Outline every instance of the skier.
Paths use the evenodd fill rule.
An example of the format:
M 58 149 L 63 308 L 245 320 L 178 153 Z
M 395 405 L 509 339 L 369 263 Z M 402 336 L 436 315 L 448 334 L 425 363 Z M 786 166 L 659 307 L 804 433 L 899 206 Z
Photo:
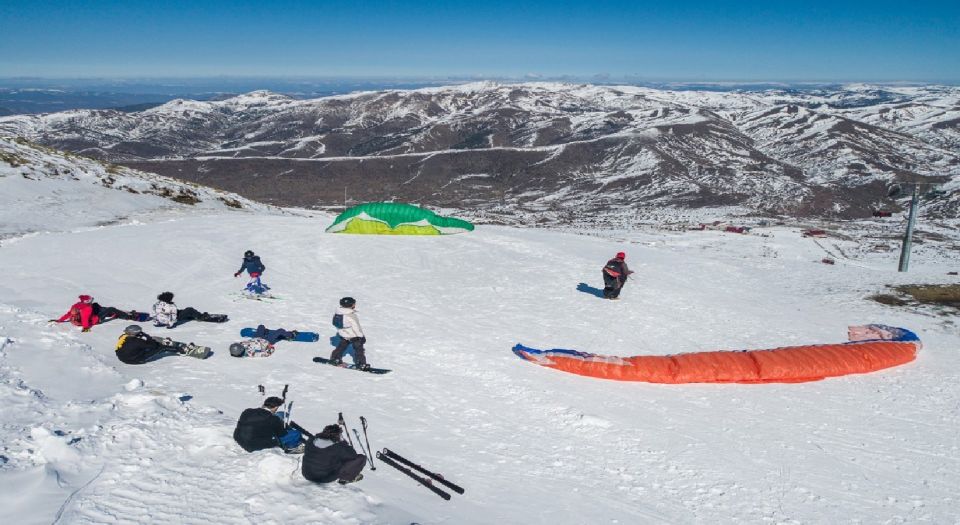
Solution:
M 272 330 L 268 329 L 263 325 L 259 325 L 251 338 L 247 340 L 231 344 L 229 348 L 230 354 L 235 357 L 269 357 L 275 350 L 274 344 L 283 340 L 293 340 L 298 336 L 298 331 L 288 331 L 284 329 L 278 329 Z
M 243 411 L 237 423 L 233 436 L 236 442 L 247 452 L 251 452 L 280 446 L 286 453 L 303 453 L 304 449 L 301 433 L 295 429 L 287 429 L 284 424 L 281 413 L 276 412 L 283 404 L 283 400 L 278 397 L 272 396 L 265 399 L 261 408 L 250 408 Z
M 158 301 L 153 305 L 154 317 L 154 326 L 161 327 L 171 328 L 186 321 L 195 320 L 206 322 L 222 323 L 228 321 L 228 317 L 223 314 L 210 314 L 206 312 L 202 313 L 191 307 L 180 309 L 173 303 L 174 294 L 168 291 L 162 293 L 157 296 Z
M 159 339 L 154 338 L 143 332 L 139 325 L 130 325 L 124 329 L 123 333 L 118 340 L 115 350 L 118 359 L 127 364 L 143 364 L 165 356 L 179 354 L 204 359 L 209 356 L 209 349 L 195 345 L 191 343 L 182 347 L 168 338 Z
M 327 426 L 306 445 L 303 459 L 302 474 L 308 480 L 319 483 L 328 483 L 336 480 L 341 484 L 353 483 L 363 479 L 362 471 L 367 461 L 366 456 L 357 452 L 341 438 L 342 428 L 338 425 L 332 424 Z
M 69 321 L 71 324 L 82 327 L 82 332 L 89 332 L 92 326 L 116 318 L 138 321 L 139 315 L 136 311 L 125 312 L 113 307 L 106 306 L 102 306 L 95 302 L 93 297 L 89 295 L 79 295 L 79 302 L 72 305 L 68 312 L 59 318 L 49 320 L 58 323 Z
M 246 286 L 246 290 L 253 294 L 260 295 L 266 292 L 270 288 L 261 282 L 260 277 L 265 270 L 265 266 L 261 261 L 259 257 L 255 255 L 253 251 L 247 250 L 244 254 L 243 262 L 241 268 L 233 275 L 236 277 L 240 276 L 246 270 L 250 276 L 250 280 Z
M 619 295 L 629 275 L 633 273 L 628 267 L 625 261 L 625 252 L 618 252 L 615 257 L 607 262 L 603 269 L 604 288 L 603 293 L 604 298 L 615 300 L 619 299 Z
M 340 301 L 332 322 L 337 329 L 340 340 L 330 356 L 330 363 L 337 366 L 342 365 L 342 357 L 348 346 L 352 345 L 354 350 L 354 365 L 361 370 L 368 370 L 371 366 L 366 362 L 364 345 L 366 341 L 355 310 L 356 300 L 351 297 L 344 297 Z

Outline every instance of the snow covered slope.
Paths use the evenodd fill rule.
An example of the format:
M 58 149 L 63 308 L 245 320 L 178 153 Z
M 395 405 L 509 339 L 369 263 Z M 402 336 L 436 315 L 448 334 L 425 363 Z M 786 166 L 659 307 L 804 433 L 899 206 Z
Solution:
M 0 137 L 0 239 L 44 231 L 59 231 L 117 223 L 144 220 L 146 215 L 161 213 L 177 214 L 189 209 L 201 209 L 206 211 L 241 210 L 267 210 L 265 206 L 235 195 L 168 178 L 49 149 L 24 140 Z
M 494 227 L 442 238 L 324 235 L 331 218 L 209 210 L 152 216 L 156 198 L 132 194 L 142 205 L 137 222 L 61 232 L 58 223 L 38 228 L 48 232 L 0 245 L 0 457 L 0 523 L 194 523 L 457 524 L 954 522 L 960 478 L 960 374 L 956 317 L 925 310 L 892 309 L 864 298 L 900 282 L 956 282 L 955 225 L 940 230 L 955 236 L 918 245 L 909 274 L 897 274 L 895 249 L 882 249 L 852 226 L 850 239 L 803 239 L 795 228 L 776 227 L 741 236 L 719 232 L 611 231 L 588 235 Z M 925 345 L 916 362 L 880 373 L 795 385 L 657 385 L 608 382 L 564 374 L 524 363 L 509 351 L 514 343 L 627 355 L 840 342 L 848 325 L 871 322 L 907 327 L 919 334 Z M 301 478 L 297 457 L 269 450 L 247 455 L 230 438 L 240 411 L 260 403 L 258 383 L 274 394 L 289 383 L 295 421 L 316 431 L 343 411 L 351 427 L 362 414 L 369 420 L 373 448 L 388 447 L 441 472 L 467 490 L 447 503 L 384 464 L 355 486 L 314 485 Z M 178 304 L 231 315 L 226 325 L 191 323 L 160 334 L 209 345 L 217 352 L 207 361 L 170 357 L 142 367 L 120 364 L 112 351 L 125 322 L 109 322 L 83 334 L 73 326 L 47 325 L 84 292 L 105 304 L 144 310 L 163 290 L 175 291 Z M 379 377 L 313 364 L 311 357 L 329 355 L 330 319 L 339 296 L 356 296 L 371 363 L 394 371 Z M 258 324 L 320 331 L 320 343 L 279 343 L 277 353 L 266 359 L 234 359 L 226 350 L 241 328 Z M 265 279 L 283 300 L 259 303 L 234 296 L 243 283 L 232 277 L 244 249 L 254 249 L 268 266 Z M 603 262 L 622 249 L 636 274 L 617 303 L 593 296 Z M 890 236 L 900 224 L 877 222 L 879 237 Z M 78 213 L 83 206 L 61 199 L 60 214 Z M 838 259 L 833 267 L 818 263 L 828 252 Z M 28 212 L 29 197 L 12 208 Z

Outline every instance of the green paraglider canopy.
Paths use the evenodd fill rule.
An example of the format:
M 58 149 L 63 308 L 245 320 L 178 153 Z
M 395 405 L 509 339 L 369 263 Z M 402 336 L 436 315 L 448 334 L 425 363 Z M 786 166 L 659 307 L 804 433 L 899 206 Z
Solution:
M 349 208 L 339 215 L 325 231 L 332 233 L 374 234 L 401 235 L 435 235 L 461 233 L 474 230 L 474 225 L 464 220 L 438 216 L 433 212 L 411 204 L 384 202 L 362 204 Z

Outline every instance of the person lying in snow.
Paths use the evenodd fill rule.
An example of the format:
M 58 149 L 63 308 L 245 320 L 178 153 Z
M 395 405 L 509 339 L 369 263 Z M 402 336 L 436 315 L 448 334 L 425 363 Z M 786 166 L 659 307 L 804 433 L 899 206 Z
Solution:
M 206 322 L 220 323 L 228 321 L 228 317 L 223 314 L 210 314 L 206 312 L 202 313 L 191 307 L 180 309 L 173 303 L 174 294 L 170 292 L 164 292 L 157 296 L 158 301 L 153 305 L 154 317 L 154 326 L 159 327 L 173 328 L 179 324 L 192 320 L 196 320 Z
M 250 276 L 250 280 L 246 286 L 247 291 L 254 294 L 264 294 L 270 287 L 261 282 L 260 277 L 265 270 L 265 266 L 261 261 L 259 257 L 255 255 L 253 251 L 248 250 L 244 253 L 244 257 L 241 267 L 234 275 L 236 277 L 240 276 L 246 270 Z
M 625 252 L 618 252 L 616 256 L 607 262 L 602 271 L 604 283 L 603 297 L 608 299 L 619 300 L 619 295 L 629 275 L 635 272 L 630 270 L 625 262 Z
M 94 301 L 93 297 L 89 295 L 79 295 L 79 301 L 71 306 L 67 313 L 57 319 L 51 319 L 50 322 L 55 322 L 60 323 L 68 321 L 74 325 L 82 327 L 82 332 L 89 332 L 92 326 L 117 318 L 127 320 L 139 320 L 141 315 L 135 311 L 126 312 L 110 306 L 102 306 Z
M 296 339 L 298 332 L 281 329 L 270 330 L 263 325 L 259 325 L 251 338 L 247 340 L 233 343 L 229 348 L 230 354 L 235 357 L 266 357 L 271 356 L 275 349 L 274 343 L 284 340 L 292 340 Z
M 351 297 L 344 297 L 340 301 L 332 322 L 337 329 L 340 340 L 330 356 L 330 363 L 337 366 L 342 365 L 342 358 L 348 346 L 353 346 L 354 352 L 354 363 L 356 367 L 362 370 L 370 369 L 370 365 L 366 363 L 364 345 L 366 341 L 356 313 L 356 300 Z
M 325 426 L 321 433 L 314 436 L 308 443 L 305 448 L 302 467 L 302 474 L 308 480 L 318 483 L 328 483 L 336 480 L 341 484 L 345 484 L 359 481 L 363 479 L 361 472 L 366 464 L 367 460 L 366 455 L 356 453 L 353 448 L 341 439 L 342 429 L 339 425 L 334 424 Z
M 278 397 L 272 396 L 265 399 L 261 408 L 250 408 L 243 411 L 238 421 L 233 434 L 234 439 L 245 451 L 250 452 L 276 447 L 280 447 L 287 453 L 303 453 L 302 433 L 295 429 L 286 429 L 282 417 L 283 413 L 278 413 L 278 409 L 282 406 L 283 400 Z
M 127 364 L 144 364 L 168 355 L 182 355 L 204 359 L 209 356 L 209 349 L 195 345 L 191 343 L 184 345 L 173 341 L 168 338 L 154 338 L 143 332 L 139 325 L 129 325 L 118 340 L 115 350 L 118 359 Z

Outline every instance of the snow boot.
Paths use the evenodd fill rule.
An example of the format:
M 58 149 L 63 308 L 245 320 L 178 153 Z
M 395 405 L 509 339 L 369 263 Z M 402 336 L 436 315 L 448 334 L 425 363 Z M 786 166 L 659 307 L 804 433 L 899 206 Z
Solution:
M 303 454 L 305 451 L 305 443 L 301 443 L 294 447 L 290 448 L 283 449 L 285 454 Z
M 361 481 L 363 479 L 363 475 L 358 473 L 357 477 L 352 480 L 338 480 L 338 484 L 344 485 Z
M 228 316 L 224 314 L 210 314 L 206 312 L 203 312 L 198 320 L 204 322 L 222 323 L 228 321 Z

